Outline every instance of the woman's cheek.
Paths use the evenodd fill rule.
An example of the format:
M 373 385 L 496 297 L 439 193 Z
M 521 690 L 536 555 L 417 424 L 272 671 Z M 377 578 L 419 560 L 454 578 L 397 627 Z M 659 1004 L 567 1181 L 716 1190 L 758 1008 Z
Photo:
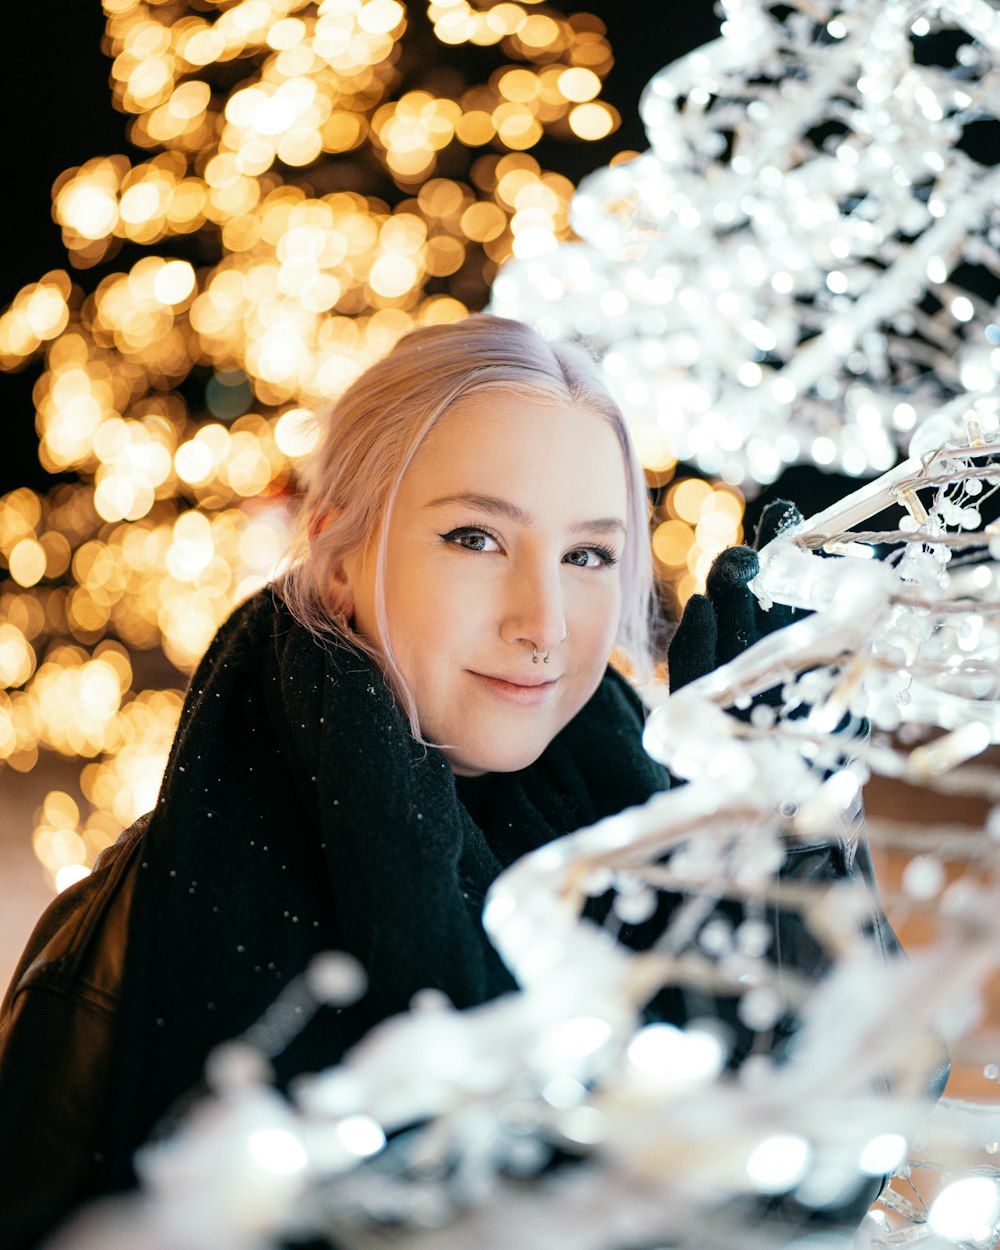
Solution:
M 599 666 L 602 673 L 618 632 L 621 608 L 621 593 L 616 574 L 614 582 L 608 579 L 610 584 L 600 587 L 599 595 L 589 598 L 578 615 L 579 627 L 587 639 L 587 649 L 591 656 L 591 663 Z

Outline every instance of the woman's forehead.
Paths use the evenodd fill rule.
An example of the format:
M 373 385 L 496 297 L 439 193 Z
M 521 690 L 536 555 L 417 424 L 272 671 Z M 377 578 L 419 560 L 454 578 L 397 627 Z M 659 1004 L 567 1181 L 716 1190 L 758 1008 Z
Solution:
M 606 418 L 581 405 L 555 397 L 539 396 L 497 389 L 487 389 L 461 398 L 440 415 L 428 432 L 417 453 L 427 459 L 454 460 L 466 453 L 474 457 L 480 448 L 495 451 L 498 446 L 516 446 L 526 441 L 538 450 L 569 441 L 583 450 L 590 446 L 606 447 L 619 441 L 614 428 Z
M 625 508 L 627 489 L 624 458 L 616 431 L 606 418 L 578 405 L 499 391 L 484 391 L 457 402 L 438 419 L 419 449 L 402 483 L 417 491 L 451 488 L 457 492 L 495 494 L 502 491 L 531 494 L 554 489 L 586 496 L 596 494 L 610 505 Z

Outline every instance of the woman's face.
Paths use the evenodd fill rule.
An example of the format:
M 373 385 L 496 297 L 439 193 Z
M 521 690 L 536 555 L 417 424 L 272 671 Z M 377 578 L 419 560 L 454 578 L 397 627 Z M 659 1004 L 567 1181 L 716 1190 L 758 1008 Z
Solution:
M 434 425 L 404 476 L 391 513 L 384 575 L 388 628 L 397 663 L 413 695 L 423 737 L 440 746 L 457 774 L 520 770 L 534 761 L 593 694 L 603 675 L 620 617 L 620 563 L 625 537 L 627 489 L 623 455 L 611 424 L 592 412 L 495 391 L 472 396 L 456 404 Z M 356 631 L 380 647 L 374 612 L 374 553 L 370 548 L 345 563 Z M 549 654 L 549 663 L 531 661 L 534 650 Z

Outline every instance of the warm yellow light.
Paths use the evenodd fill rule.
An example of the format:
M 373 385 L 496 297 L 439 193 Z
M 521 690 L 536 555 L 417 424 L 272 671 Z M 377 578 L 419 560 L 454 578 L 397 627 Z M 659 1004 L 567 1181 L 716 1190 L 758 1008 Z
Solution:
M 131 111 L 137 112 L 154 106 L 163 100 L 172 83 L 172 65 L 168 58 L 161 56 L 149 56 L 134 65 L 128 77 L 125 100 Z
M 517 150 L 522 150 L 532 146 L 537 142 L 543 133 L 541 125 L 532 111 L 527 105 L 510 102 L 501 105 L 493 111 L 492 118 L 497 130 L 498 135 L 507 146 Z
M 33 838 L 35 853 L 44 865 L 52 871 L 72 867 L 79 867 L 86 854 L 85 843 L 78 833 L 68 828 L 48 828 L 43 826 L 36 830 Z
M 609 106 L 603 103 L 593 102 L 578 105 L 569 113 L 569 124 L 574 133 L 586 140 L 598 140 L 607 136 L 616 127 L 617 115 Z
M 668 520 L 659 525 L 654 532 L 652 539 L 652 547 L 655 557 L 663 564 L 672 568 L 685 566 L 694 537 L 691 528 L 682 521 Z
M 432 276 L 446 276 L 456 272 L 460 269 L 466 258 L 466 249 L 462 241 L 451 236 L 441 235 L 430 239 L 426 250 L 424 264 L 427 273 Z
M 168 102 L 167 109 L 172 116 L 180 120 L 190 120 L 200 115 L 207 108 L 211 98 L 211 91 L 207 83 L 197 80 L 184 82 L 175 89 Z
M 369 0 L 362 7 L 357 17 L 358 25 L 367 32 L 373 34 L 387 34 L 395 32 L 405 17 L 405 8 L 396 0 Z
M 534 14 L 527 18 L 517 31 L 517 38 L 529 48 L 540 49 L 548 48 L 559 40 L 560 32 L 558 23 L 550 17 L 539 14 Z
M 90 875 L 90 869 L 81 863 L 65 865 L 57 869 L 54 875 L 56 890 L 60 893 Z
M 76 801 L 67 793 L 57 790 L 53 790 L 46 793 L 42 806 L 42 819 L 56 829 L 74 829 L 80 824 L 80 812 Z
M 33 649 L 21 631 L 13 623 L 0 623 L 0 687 L 11 688 L 20 686 L 29 680 L 35 669 L 36 657 Z
M 343 110 L 333 110 L 323 124 L 320 132 L 324 150 L 331 152 L 346 151 L 358 145 L 363 139 L 366 133 L 364 119 L 354 113 Z
M 118 207 L 113 193 L 101 187 L 84 185 L 73 187 L 57 198 L 57 207 L 60 211 L 61 220 L 85 238 L 97 240 L 111 233 L 118 220 Z
M 670 513 L 694 525 L 700 518 L 703 505 L 714 494 L 710 484 L 698 478 L 687 478 L 672 486 L 668 494 L 667 505 Z
M 37 843 L 50 881 L 81 875 L 117 830 L 154 802 L 179 701 L 160 707 L 157 694 L 135 693 L 127 647 L 156 648 L 188 671 L 236 602 L 272 576 L 287 546 L 285 489 L 320 429 L 312 416 L 412 327 L 455 320 L 482 303 L 495 268 L 512 254 L 534 255 L 569 237 L 570 184 L 525 153 L 546 134 L 563 132 L 570 107 L 594 102 L 610 59 L 599 22 L 550 16 L 536 0 L 429 0 L 426 10 L 440 45 L 476 44 L 494 65 L 479 82 L 454 73 L 399 94 L 398 71 L 410 6 L 395 0 L 230 0 L 206 17 L 147 0 L 104 0 L 115 106 L 127 115 L 131 155 L 94 159 L 62 176 L 54 189 L 54 213 L 74 265 L 24 288 L 0 318 L 0 368 L 16 368 L 44 353 L 47 358 L 35 388 L 40 463 L 49 471 L 75 470 L 80 479 L 45 498 L 18 491 L 0 499 L 0 550 L 9 569 L 0 628 L 0 696 L 0 757 L 14 769 L 31 770 L 41 749 L 90 760 L 80 779 L 91 813 L 49 805 Z M 326 172 L 297 176 L 328 154 L 349 152 L 369 147 L 357 169 L 367 178 L 374 159 L 384 171 L 369 190 L 335 190 Z
M 274 433 L 276 444 L 282 453 L 294 459 L 301 458 L 313 450 L 318 440 L 319 430 L 314 414 L 303 408 L 294 408 L 288 410 L 281 415 L 275 426 Z
M 702 516 L 709 514 L 720 514 L 728 518 L 734 529 L 739 524 L 742 518 L 745 505 L 745 501 L 740 493 L 733 488 L 728 489 L 716 487 L 711 496 L 706 499 L 702 506 Z
M 427 233 L 427 225 L 420 217 L 409 213 L 398 213 L 385 222 L 380 232 L 380 243 L 387 251 L 400 252 L 412 255 L 418 254 L 426 241 Z
M 21 586 L 28 587 L 36 585 L 45 574 L 46 564 L 45 550 L 37 540 L 25 538 L 16 544 L 8 556 L 8 566 L 11 577 Z
M 190 33 L 180 41 L 180 50 L 184 58 L 193 66 L 201 66 L 206 65 L 217 59 L 225 51 L 225 38 L 221 31 L 205 23 L 199 23 L 197 27 L 190 28 Z
M 196 278 L 193 267 L 186 261 L 169 261 L 158 271 L 153 281 L 153 293 L 158 301 L 164 304 L 175 305 L 182 303 L 194 290 Z
M 266 0 L 243 0 L 227 14 L 238 29 L 246 35 L 251 35 L 259 30 L 263 30 L 273 15 L 272 5 Z
M 638 457 L 643 467 L 657 473 L 663 473 L 672 470 L 677 463 L 670 437 L 657 426 L 648 423 L 632 428 L 631 433 Z
M 592 70 L 581 67 L 575 67 L 564 70 L 559 76 L 558 85 L 560 90 L 567 100 L 577 103 L 583 103 L 594 99 L 601 90 L 601 80 Z
M 507 227 L 508 221 L 507 216 L 498 205 L 487 202 L 479 202 L 466 209 L 461 218 L 461 229 L 468 239 L 481 242 L 498 238 Z
M 385 254 L 377 259 L 373 265 L 369 277 L 369 284 L 375 293 L 386 298 L 397 298 L 403 295 L 415 285 L 419 277 L 417 266 L 410 257 L 400 254 Z
M 540 89 L 540 82 L 538 76 L 528 69 L 517 68 L 508 71 L 501 76 L 498 85 L 500 93 L 508 100 L 514 102 L 527 102 L 533 100 L 538 96 Z
M 298 167 L 308 165 L 318 158 L 323 148 L 323 138 L 318 130 L 303 125 L 292 129 L 280 139 L 276 153 L 287 166 Z
M 121 220 L 128 224 L 138 224 L 148 221 L 160 212 L 161 202 L 159 186 L 152 182 L 140 182 L 129 187 L 122 195 L 119 207 Z
M 502 36 L 514 34 L 523 26 L 527 19 L 527 15 L 522 7 L 515 3 L 498 3 L 488 10 L 484 16 L 488 26 Z
M 130 514 L 136 501 L 136 492 L 134 486 L 127 478 L 119 476 L 109 476 L 98 482 L 94 494 L 94 506 L 99 516 L 108 521 L 117 521 L 123 519 Z
M 721 512 L 704 511 L 695 528 L 696 539 L 703 550 L 717 553 L 727 546 L 732 544 L 736 536 L 736 524 L 732 518 Z
M 269 46 L 278 51 L 283 51 L 296 46 L 306 37 L 308 30 L 306 23 L 299 18 L 289 17 L 277 21 L 268 28 L 266 39 Z
M 260 134 L 267 136 L 273 136 L 281 134 L 295 122 L 298 111 L 294 99 L 288 94 L 277 94 L 261 99 L 253 111 L 251 123 Z
M 693 574 L 697 581 L 699 587 L 704 587 L 710 569 L 718 550 L 712 551 L 704 551 L 697 542 L 692 543 L 687 562 L 689 571 Z
M 496 129 L 491 113 L 481 110 L 470 110 L 459 119 L 456 129 L 456 135 L 460 142 L 470 147 L 481 146 L 490 142 L 496 133 Z
M 23 315 L 33 334 L 42 341 L 54 338 L 66 328 L 69 318 L 69 312 L 65 296 L 59 288 L 53 285 L 40 285 L 30 294 L 23 307 Z
M 461 319 L 469 314 L 469 309 L 460 301 L 450 296 L 438 296 L 430 299 L 422 306 L 420 319 L 422 324 L 444 324 Z
M 174 524 L 174 539 L 167 553 L 166 566 L 169 573 L 180 582 L 193 582 L 209 565 L 215 552 L 210 522 L 203 513 L 194 511 L 182 514 Z

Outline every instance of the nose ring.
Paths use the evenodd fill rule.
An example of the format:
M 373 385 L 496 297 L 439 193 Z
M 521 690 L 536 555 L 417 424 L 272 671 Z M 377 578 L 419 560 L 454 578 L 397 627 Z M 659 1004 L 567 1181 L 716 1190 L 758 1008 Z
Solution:
M 536 664 L 539 662 L 540 657 L 543 658 L 544 663 L 548 664 L 550 661 L 550 652 L 548 651 L 541 653 L 535 648 L 533 648 L 532 658 L 532 662 Z

